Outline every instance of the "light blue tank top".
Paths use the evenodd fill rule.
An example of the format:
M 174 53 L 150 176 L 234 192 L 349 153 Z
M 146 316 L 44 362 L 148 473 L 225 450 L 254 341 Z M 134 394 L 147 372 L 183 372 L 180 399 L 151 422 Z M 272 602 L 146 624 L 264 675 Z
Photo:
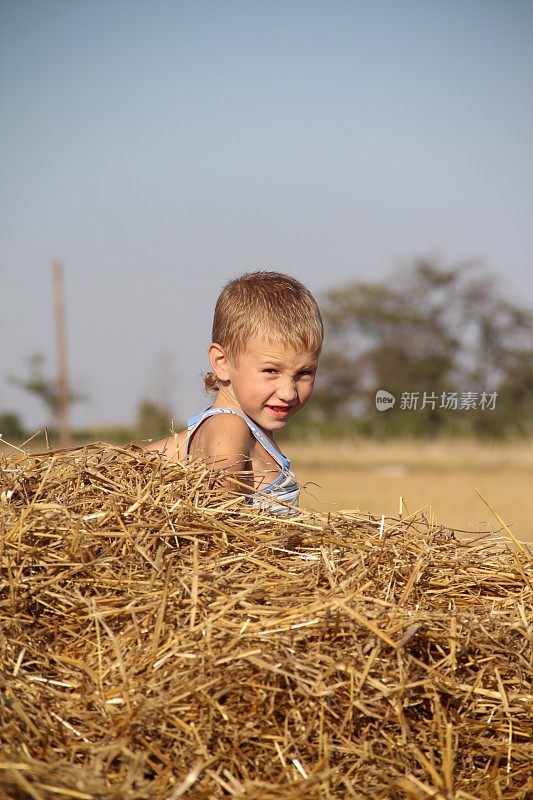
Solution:
M 192 435 L 207 418 L 220 414 L 229 413 L 240 417 L 245 421 L 254 437 L 274 459 L 280 467 L 280 473 L 274 481 L 251 494 L 247 496 L 247 502 L 255 507 L 264 509 L 272 513 L 283 514 L 298 513 L 297 509 L 291 509 L 284 505 L 280 505 L 276 500 L 296 507 L 299 501 L 300 488 L 292 471 L 290 462 L 256 424 L 246 415 L 237 409 L 222 407 L 210 407 L 187 421 L 187 438 L 185 444 L 185 455 L 189 454 L 189 446 Z

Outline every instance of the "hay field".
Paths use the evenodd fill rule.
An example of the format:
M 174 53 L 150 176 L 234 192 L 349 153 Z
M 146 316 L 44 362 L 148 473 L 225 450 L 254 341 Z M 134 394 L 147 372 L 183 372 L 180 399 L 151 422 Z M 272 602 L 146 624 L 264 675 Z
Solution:
M 527 549 L 492 536 L 464 542 L 421 515 L 377 521 L 362 515 L 308 514 L 284 519 L 256 511 L 223 489 L 202 465 L 169 464 L 136 449 L 95 445 L 75 451 L 4 459 L 0 464 L 0 797 L 12 800 L 202 800 L 233 797 L 248 800 L 426 800 L 526 800 L 533 794 L 533 559 Z
M 476 493 L 475 487 L 512 529 L 520 540 L 533 541 L 533 441 L 492 444 L 482 444 L 471 441 L 445 440 L 430 442 L 412 440 L 378 443 L 373 441 L 361 440 L 332 443 L 286 443 L 285 450 L 290 455 L 300 482 L 308 484 L 304 499 L 305 506 L 322 511 L 358 508 L 376 514 L 398 515 L 401 494 L 411 512 L 430 504 L 439 521 L 450 527 L 468 532 L 497 530 L 502 526 Z

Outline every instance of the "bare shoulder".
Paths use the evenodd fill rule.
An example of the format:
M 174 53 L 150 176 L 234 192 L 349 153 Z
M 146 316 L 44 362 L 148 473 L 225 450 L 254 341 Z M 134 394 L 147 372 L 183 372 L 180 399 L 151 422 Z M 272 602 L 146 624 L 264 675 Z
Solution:
M 229 413 L 215 414 L 203 421 L 191 439 L 189 450 L 191 456 L 204 459 L 220 466 L 238 469 L 246 469 L 246 465 L 250 458 L 252 439 L 251 433 L 245 421 L 239 416 Z
M 167 437 L 156 442 L 152 442 L 144 448 L 147 451 L 157 452 L 162 455 L 164 459 L 171 461 L 176 461 L 184 457 L 184 444 L 186 440 L 186 431 Z

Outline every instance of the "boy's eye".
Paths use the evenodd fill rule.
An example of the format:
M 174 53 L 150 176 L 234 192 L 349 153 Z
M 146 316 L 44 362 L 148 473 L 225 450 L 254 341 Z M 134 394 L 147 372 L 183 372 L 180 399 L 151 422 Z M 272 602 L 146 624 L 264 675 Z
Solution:
M 270 374 L 277 374 L 277 370 L 273 368 L 266 368 L 262 371 L 265 373 Z

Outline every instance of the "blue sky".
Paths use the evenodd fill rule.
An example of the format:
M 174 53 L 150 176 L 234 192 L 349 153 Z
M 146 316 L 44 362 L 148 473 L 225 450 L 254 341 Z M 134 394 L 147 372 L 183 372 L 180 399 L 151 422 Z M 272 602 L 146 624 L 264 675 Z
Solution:
M 417 256 L 435 255 L 444 265 L 477 257 L 497 276 L 509 297 L 533 308 L 533 2 L 407 0 L 182 2 L 165 0 L 0 0 L 0 410 L 18 410 L 27 426 L 39 426 L 46 418 L 38 403 L 8 383 L 8 374 L 23 372 L 26 356 L 38 350 L 46 355 L 49 371 L 55 367 L 50 265 L 57 256 L 65 262 L 70 370 L 74 382 L 90 394 L 90 402 L 75 409 L 77 424 L 133 421 L 140 396 L 164 394 L 182 420 L 203 404 L 200 374 L 205 368 L 213 303 L 224 281 L 251 268 L 274 268 L 296 275 L 316 293 L 354 279 L 380 279 Z

